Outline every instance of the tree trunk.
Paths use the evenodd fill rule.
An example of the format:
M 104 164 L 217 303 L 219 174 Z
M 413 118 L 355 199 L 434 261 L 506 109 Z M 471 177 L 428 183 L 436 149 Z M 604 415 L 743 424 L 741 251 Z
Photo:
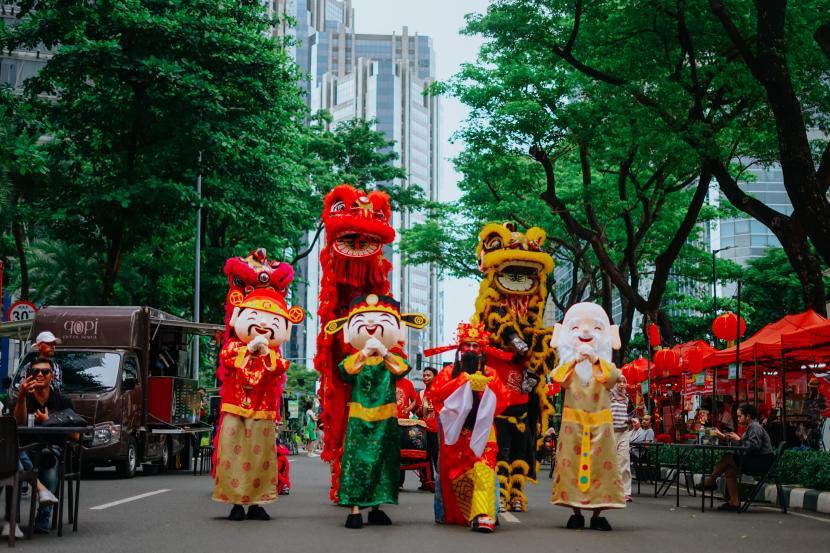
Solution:
M 21 281 L 20 292 L 20 300 L 29 300 L 30 286 L 30 282 L 27 258 L 25 247 L 25 230 L 19 220 L 15 219 L 12 223 L 12 233 L 14 238 L 18 261 Z
M 629 347 L 633 332 L 633 328 L 634 316 L 636 311 L 632 303 L 627 301 L 623 301 L 622 315 L 619 324 L 619 329 L 621 342 L 621 346 L 614 358 L 617 366 L 622 366 L 628 356 Z
M 112 301 L 114 292 L 114 286 L 119 274 L 121 266 L 123 253 L 123 232 L 120 228 L 111 239 L 109 244 L 103 278 L 102 280 L 103 284 L 101 296 L 101 301 L 102 305 L 107 305 Z
M 772 231 L 778 239 L 801 283 L 805 305 L 821 314 L 826 314 L 826 300 L 819 261 L 811 251 L 806 232 L 795 213 L 789 217 L 776 211 L 743 192 L 729 173 L 725 165 L 715 161 L 710 164 L 721 189 L 734 206 L 759 221 Z

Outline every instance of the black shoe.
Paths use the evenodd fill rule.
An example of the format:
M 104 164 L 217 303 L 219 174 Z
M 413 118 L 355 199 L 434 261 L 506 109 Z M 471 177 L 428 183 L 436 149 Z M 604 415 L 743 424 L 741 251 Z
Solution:
M 49 526 L 41 526 L 35 525 L 32 531 L 36 534 L 49 534 L 51 530 Z
M 730 504 L 727 501 L 716 508 L 716 510 L 721 511 L 733 512 L 737 512 L 740 510 L 740 506 L 734 506 Z
M 584 516 L 580 514 L 581 515 L 573 514 L 568 520 L 566 527 L 568 529 L 584 529 L 585 525 L 585 521 Z
M 386 513 L 378 509 L 374 509 L 369 511 L 368 518 L 368 523 L 374 525 L 391 525 L 392 521 L 391 520 Z
M 248 509 L 247 515 L 247 519 L 252 520 L 258 520 L 265 521 L 272 519 L 262 506 L 258 505 L 251 505 Z
M 246 516 L 245 511 L 242 505 L 235 504 L 232 509 L 228 517 L 228 520 L 239 521 L 245 520 Z
M 345 525 L 346 528 L 353 529 L 359 529 L 363 527 L 363 522 L 362 515 L 359 513 L 353 514 L 348 515 Z
M 612 528 L 605 517 L 600 517 L 592 517 L 590 523 L 590 527 L 592 530 L 607 531 L 611 531 Z

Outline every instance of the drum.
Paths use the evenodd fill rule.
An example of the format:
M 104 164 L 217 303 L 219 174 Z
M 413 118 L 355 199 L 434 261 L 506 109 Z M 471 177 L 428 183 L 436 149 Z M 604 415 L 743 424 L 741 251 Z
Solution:
M 398 423 L 400 431 L 400 456 L 403 461 L 423 460 L 427 458 L 426 424 L 423 420 L 405 419 L 398 419 Z

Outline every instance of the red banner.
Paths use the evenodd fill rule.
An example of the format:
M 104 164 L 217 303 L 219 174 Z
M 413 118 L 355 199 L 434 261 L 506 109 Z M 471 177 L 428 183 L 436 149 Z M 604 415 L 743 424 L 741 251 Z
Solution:
M 710 369 L 697 374 L 683 374 L 682 379 L 682 385 L 681 392 L 683 396 L 692 395 L 699 395 L 712 394 L 714 389 L 713 373 Z

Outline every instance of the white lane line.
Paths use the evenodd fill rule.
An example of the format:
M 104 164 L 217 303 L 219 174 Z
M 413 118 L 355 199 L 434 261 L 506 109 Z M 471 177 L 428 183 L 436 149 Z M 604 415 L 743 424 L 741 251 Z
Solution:
M 520 523 L 520 521 L 517 517 L 512 514 L 508 512 L 502 512 L 504 513 L 499 513 L 499 517 L 500 517 L 509 522 L 514 523 Z
M 823 522 L 830 523 L 830 518 L 824 518 L 816 516 L 809 515 L 788 510 L 788 515 L 793 515 L 814 520 Z M 757 506 L 765 510 L 776 511 L 780 513 L 780 508 L 775 508 L 763 506 Z
M 130 497 L 112 502 L 96 506 L 90 508 L 90 510 L 102 510 L 106 509 L 126 503 L 142 499 L 148 497 L 171 491 L 170 489 L 162 489 L 142 494 Z

